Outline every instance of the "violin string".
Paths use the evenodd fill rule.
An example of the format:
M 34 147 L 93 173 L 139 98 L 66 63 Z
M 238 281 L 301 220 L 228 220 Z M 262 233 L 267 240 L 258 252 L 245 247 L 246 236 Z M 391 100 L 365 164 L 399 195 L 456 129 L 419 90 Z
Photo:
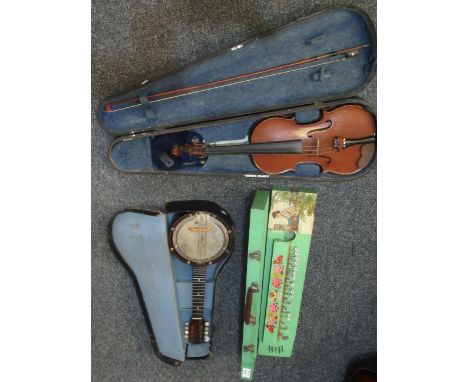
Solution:
M 335 149 L 331 149 L 323 151 L 320 151 L 320 149 L 310 149 L 306 150 L 303 150 L 299 152 L 291 153 L 259 153 L 255 154 L 247 153 L 231 153 L 231 155 L 237 155 L 241 154 L 250 155 L 294 155 L 308 154 L 312 154 L 315 156 L 320 156 L 326 154 L 332 153 L 336 153 L 340 152 Z M 216 153 L 214 154 L 209 154 L 212 155 L 216 155 Z
M 315 152 L 313 151 L 319 152 L 321 148 L 326 149 L 330 149 L 327 151 L 322 151 L 327 153 L 332 152 L 338 152 L 341 150 L 338 150 L 333 147 L 313 146 L 303 146 L 301 153 L 308 152 Z M 253 153 L 255 154 L 249 153 L 244 153 L 247 155 L 286 155 L 297 154 L 294 152 L 290 152 L 292 153 Z M 240 153 L 232 153 L 232 155 L 237 155 Z M 213 153 L 209 155 L 216 155 L 216 153 Z M 371 142 L 370 144 L 371 144 L 375 142 Z M 368 144 L 370 143 L 365 143 Z
M 294 155 L 308 154 L 310 153 L 315 155 L 318 156 L 325 154 L 332 153 L 337 153 L 338 151 L 334 149 L 325 151 L 315 150 L 302 150 L 301 152 L 293 153 L 289 153 L 269 154 L 262 153 L 256 154 L 245 154 L 248 155 Z M 233 154 L 236 155 L 238 154 Z
M 335 153 L 340 152 L 334 149 L 333 149 L 331 150 L 324 151 L 316 150 L 304 150 L 300 153 L 316 153 L 317 155 L 319 154 L 321 155 L 331 153 Z M 287 155 L 291 155 L 289 154 L 284 154 Z M 280 153 L 279 155 L 281 155 Z
M 317 146 L 303 146 L 303 148 L 302 153 L 309 152 L 319 152 L 322 154 L 324 153 L 339 152 L 338 150 L 337 150 L 333 147 L 328 147 L 328 151 L 324 151 L 320 152 L 320 150 L 321 149 Z M 325 149 L 327 149 L 327 147 L 322 147 Z M 372 142 L 370 143 L 374 143 L 376 142 Z M 366 145 L 365 144 L 361 144 L 364 145 Z M 367 144 L 369 143 L 365 143 Z M 305 147 L 305 151 L 304 149 Z M 345 147 L 344 149 L 346 149 Z
M 302 148 L 311 149 L 312 149 L 320 147 L 326 147 L 327 145 L 328 144 L 323 144 L 315 145 L 317 144 L 314 144 L 310 145 L 303 145 Z M 225 147 L 232 147 L 232 145 L 221 145 L 209 144 L 208 147 L 212 147 L 221 148 L 224 146 Z M 270 142 L 257 142 L 253 144 L 257 144 L 266 143 L 272 143 Z M 242 147 L 246 146 L 247 147 L 251 144 L 249 143 L 250 144 L 240 145 L 238 146 Z M 358 139 L 365 139 L 363 138 L 355 138 Z M 370 138 L 374 138 L 373 136 L 371 137 L 367 137 Z M 375 143 L 373 142 L 368 142 L 371 143 Z M 332 146 L 333 148 L 333 144 L 332 142 Z
M 333 150 L 324 151 L 316 150 L 305 150 L 301 151 L 301 154 L 305 154 L 312 153 L 317 155 L 317 156 L 330 153 L 337 153 L 338 151 L 333 149 Z M 290 154 L 285 154 L 288 155 Z
M 230 155 L 237 155 L 241 154 L 250 155 L 295 155 L 308 154 L 312 154 L 315 156 L 320 156 L 326 154 L 339 152 L 339 151 L 333 148 L 327 149 L 329 150 L 322 151 L 321 152 L 319 148 L 315 149 L 311 149 L 301 150 L 300 152 L 294 153 L 259 153 L 255 154 L 247 153 L 233 153 Z M 212 155 L 216 155 L 216 153 L 214 154 L 209 154 Z
M 302 149 L 309 150 L 318 150 L 321 148 L 326 148 L 326 146 L 318 145 L 312 145 L 310 146 L 302 146 Z M 371 144 L 375 142 L 369 142 L 367 143 L 362 143 L 362 145 L 367 144 Z M 333 146 L 329 147 L 332 148 L 335 150 Z M 285 154 L 285 153 L 276 153 L 279 154 Z M 261 153 L 256 153 L 259 154 L 263 154 Z M 203 153 L 203 151 L 200 152 Z M 347 147 L 343 148 L 344 149 Z M 227 147 L 229 147 L 228 145 Z M 215 154 L 214 152 L 213 154 Z

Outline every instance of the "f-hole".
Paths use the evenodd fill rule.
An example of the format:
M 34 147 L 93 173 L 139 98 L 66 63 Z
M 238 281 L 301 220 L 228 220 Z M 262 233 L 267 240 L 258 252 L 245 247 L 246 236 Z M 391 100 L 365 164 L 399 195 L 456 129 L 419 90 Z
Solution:
M 330 120 L 326 120 L 323 124 L 320 124 L 308 131 L 307 135 L 309 138 L 312 137 L 314 132 L 329 129 L 333 124 L 334 123 Z

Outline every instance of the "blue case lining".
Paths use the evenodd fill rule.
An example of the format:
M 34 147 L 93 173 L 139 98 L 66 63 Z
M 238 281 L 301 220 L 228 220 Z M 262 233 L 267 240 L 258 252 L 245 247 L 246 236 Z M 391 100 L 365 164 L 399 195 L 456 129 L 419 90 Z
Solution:
M 184 338 L 184 324 L 191 319 L 192 295 L 192 273 L 191 266 L 182 262 L 170 253 L 167 240 L 168 226 L 174 218 L 174 214 L 168 214 L 139 211 L 127 211 L 117 214 L 111 225 L 111 232 L 112 242 L 120 258 L 129 269 L 138 286 L 146 314 L 160 354 L 174 361 L 183 361 L 187 358 L 198 358 L 207 356 L 210 351 L 210 343 L 194 344 L 187 343 Z M 211 323 L 214 295 L 214 286 L 216 277 L 225 260 L 207 267 L 206 280 L 204 319 Z M 210 339 L 212 325 L 208 328 Z

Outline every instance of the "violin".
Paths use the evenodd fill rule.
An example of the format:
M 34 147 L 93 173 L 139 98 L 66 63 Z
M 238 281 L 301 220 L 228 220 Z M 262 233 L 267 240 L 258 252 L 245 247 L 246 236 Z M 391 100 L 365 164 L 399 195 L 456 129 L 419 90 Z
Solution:
M 330 110 L 323 110 L 322 116 L 319 121 L 309 124 L 298 124 L 295 118 L 274 117 L 263 120 L 255 126 L 251 133 L 250 142 L 245 144 L 222 145 L 212 144 L 196 141 L 191 143 L 173 146 L 168 153 L 173 157 L 197 158 L 202 164 L 211 155 L 234 154 L 251 155 L 253 161 L 257 168 L 267 174 L 280 174 L 290 171 L 295 172 L 298 165 L 309 163 L 319 165 L 323 173 L 329 173 L 345 175 L 357 173 L 368 165 L 375 153 L 376 137 L 376 123 L 374 117 L 367 109 L 359 105 L 349 104 Z

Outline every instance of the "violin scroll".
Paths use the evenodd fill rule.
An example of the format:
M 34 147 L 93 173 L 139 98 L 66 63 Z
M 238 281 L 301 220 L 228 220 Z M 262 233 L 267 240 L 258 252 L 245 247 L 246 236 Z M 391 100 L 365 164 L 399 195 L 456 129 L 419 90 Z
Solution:
M 174 157 L 181 157 L 185 154 L 186 155 L 191 159 L 193 157 L 197 157 L 202 158 L 207 156 L 204 152 L 206 145 L 198 143 L 194 143 L 196 144 L 191 144 L 175 145 L 169 150 L 169 154 Z
M 182 152 L 181 147 L 178 145 L 176 145 L 172 147 L 169 152 L 171 156 L 176 157 L 180 157 Z

